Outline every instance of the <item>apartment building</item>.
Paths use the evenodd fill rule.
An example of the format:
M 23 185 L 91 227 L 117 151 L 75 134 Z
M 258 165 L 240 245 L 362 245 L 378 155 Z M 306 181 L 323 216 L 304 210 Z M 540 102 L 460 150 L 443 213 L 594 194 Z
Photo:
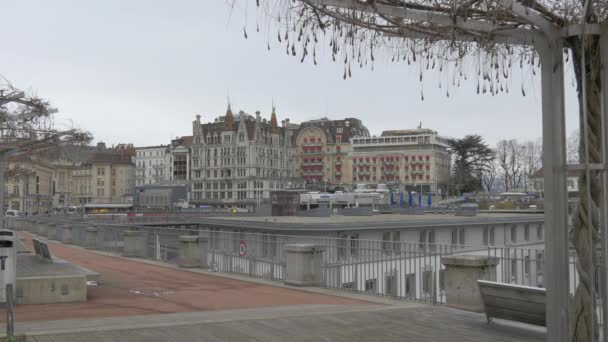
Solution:
M 291 139 L 288 119 L 282 121 L 282 126 L 278 125 L 276 113 L 274 107 L 269 120 L 263 119 L 260 112 L 255 112 L 255 117 L 242 111 L 234 115 L 229 104 L 226 113 L 209 123 L 201 123 L 201 116 L 197 115 L 196 119 L 193 123 L 193 136 L 190 159 L 186 159 L 186 172 L 192 172 L 186 176 L 192 179 L 192 194 L 190 200 L 192 204 L 201 206 L 250 208 L 260 203 L 269 201 L 270 191 L 284 189 L 286 181 L 291 175 Z M 174 156 L 173 161 L 174 166 L 173 171 L 174 177 L 183 176 L 184 171 L 178 168 L 177 161 L 184 162 Z
M 5 182 L 4 182 L 6 198 L 5 204 L 7 209 L 13 209 L 29 215 L 36 213 L 47 213 L 53 210 L 53 166 L 46 162 L 33 158 L 22 156 L 10 161 L 5 177 Z
M 80 205 L 91 203 L 131 203 L 133 199 L 135 183 L 135 168 L 130 155 L 121 151 L 109 150 L 105 151 L 99 151 L 92 154 L 88 161 L 73 171 L 72 176 L 74 182 L 77 200 Z
M 373 184 L 384 183 L 394 186 L 402 186 L 407 191 L 421 191 L 425 193 L 430 192 L 441 195 L 446 193 L 451 170 L 451 159 L 446 138 L 429 129 L 418 128 L 409 130 L 397 130 L 383 131 L 380 137 L 355 137 L 351 138 L 352 151 L 348 157 L 350 161 L 352 178 L 348 180 L 354 184 L 361 183 L 369 183 Z
M 166 162 L 169 152 L 169 145 L 160 145 L 156 146 L 139 147 L 135 149 L 136 153 L 135 159 L 136 173 L 136 186 L 141 186 L 145 185 L 161 183 L 167 180 L 169 176 L 168 171 L 168 166 Z
M 347 183 L 351 183 L 350 169 L 347 164 L 348 156 L 352 151 L 350 140 L 355 137 L 369 137 L 369 132 L 359 119 L 349 118 L 338 120 L 330 120 L 325 118 L 303 122 L 293 134 L 293 177 L 300 177 L 310 183 L 318 183 L 336 185 Z

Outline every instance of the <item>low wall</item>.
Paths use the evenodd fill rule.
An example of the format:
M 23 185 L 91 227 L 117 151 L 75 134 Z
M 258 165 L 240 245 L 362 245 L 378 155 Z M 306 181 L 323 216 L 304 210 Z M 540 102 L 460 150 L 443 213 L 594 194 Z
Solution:
M 40 304 L 55 303 L 82 302 L 87 300 L 87 289 L 86 278 L 83 274 L 79 276 L 53 276 L 31 277 L 17 278 L 16 291 L 16 304 Z

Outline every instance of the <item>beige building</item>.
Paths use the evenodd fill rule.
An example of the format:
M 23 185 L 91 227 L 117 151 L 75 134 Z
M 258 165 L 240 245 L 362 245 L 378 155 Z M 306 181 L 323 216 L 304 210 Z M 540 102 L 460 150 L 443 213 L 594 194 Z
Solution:
M 333 185 L 337 185 L 350 183 L 351 177 L 348 156 L 352 152 L 350 139 L 357 136 L 369 137 L 369 132 L 359 119 L 347 118 L 340 120 L 331 120 L 324 118 L 322 119 L 303 122 L 293 136 L 293 156 L 292 173 L 294 177 L 302 178 L 309 183 Z
M 352 177 L 349 181 L 355 184 L 361 183 L 372 184 L 384 183 L 390 186 L 398 186 L 410 191 L 432 192 L 438 194 L 445 194 L 451 171 L 451 159 L 448 149 L 447 138 L 440 136 L 434 130 L 420 128 L 420 129 L 384 131 L 380 137 L 355 137 L 351 139 L 352 151 L 349 155 Z
M 76 193 L 76 197 L 79 205 L 90 203 L 131 203 L 134 195 L 135 177 L 135 166 L 132 161 L 130 155 L 121 151 L 115 151 L 110 150 L 106 151 L 93 153 L 88 162 L 77 168 L 73 171 L 72 176 Z
M 40 161 L 30 160 L 27 158 L 19 158 L 10 162 L 6 175 L 5 184 L 5 189 L 7 209 L 18 210 L 24 214 L 43 213 L 50 212 L 53 208 L 53 191 L 52 187 L 53 173 L 53 169 L 51 165 Z

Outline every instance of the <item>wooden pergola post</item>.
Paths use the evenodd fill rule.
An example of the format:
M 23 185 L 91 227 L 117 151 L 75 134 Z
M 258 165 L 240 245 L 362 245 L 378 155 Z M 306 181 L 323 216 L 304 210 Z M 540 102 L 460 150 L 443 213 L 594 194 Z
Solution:
M 547 316 L 547 341 L 558 342 L 567 342 L 569 338 L 569 314 L 568 310 L 570 305 L 569 282 L 569 274 L 568 221 L 567 216 L 568 208 L 565 117 L 564 80 L 563 47 L 561 39 L 552 40 L 545 39 L 535 44 L 541 60 L 542 114 L 543 147 L 544 190 L 545 194 L 544 198 L 545 244 L 545 262 L 546 276 L 545 283 L 547 298 L 546 310 Z

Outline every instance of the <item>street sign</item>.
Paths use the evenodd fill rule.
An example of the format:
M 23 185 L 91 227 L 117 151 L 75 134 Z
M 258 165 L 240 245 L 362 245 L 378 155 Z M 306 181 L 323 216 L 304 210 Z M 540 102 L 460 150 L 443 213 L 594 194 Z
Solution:
M 240 240 L 239 243 L 239 256 L 242 257 L 246 256 L 247 252 L 247 246 L 245 241 L 244 240 Z

